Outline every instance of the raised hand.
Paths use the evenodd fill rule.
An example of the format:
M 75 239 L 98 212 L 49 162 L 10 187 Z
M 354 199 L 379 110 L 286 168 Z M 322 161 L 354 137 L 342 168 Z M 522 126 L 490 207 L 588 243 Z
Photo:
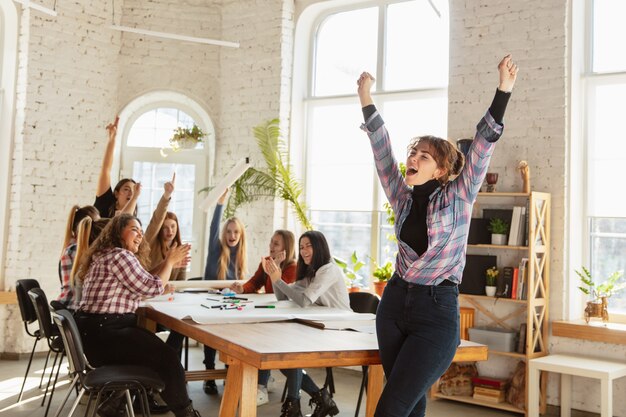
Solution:
M 218 204 L 223 205 L 225 202 L 229 192 L 229 191 L 228 187 L 224 192 L 219 198 L 217 202 Z
M 512 55 L 508 54 L 502 59 L 498 65 L 499 77 L 499 85 L 498 89 L 504 92 L 511 92 L 515 83 L 519 67 L 512 60 Z
M 176 174 L 174 171 L 173 175 L 172 180 L 164 183 L 164 197 L 166 198 L 170 198 L 175 188 L 175 182 Z
M 360 100 L 362 108 L 373 103 L 371 96 L 371 88 L 375 82 L 375 78 L 367 72 L 363 72 L 357 81 L 358 88 L 357 90 Z
M 114 141 L 116 136 L 119 119 L 119 116 L 116 116 L 114 123 L 110 123 L 106 126 L 106 130 L 108 131 L 110 141 Z

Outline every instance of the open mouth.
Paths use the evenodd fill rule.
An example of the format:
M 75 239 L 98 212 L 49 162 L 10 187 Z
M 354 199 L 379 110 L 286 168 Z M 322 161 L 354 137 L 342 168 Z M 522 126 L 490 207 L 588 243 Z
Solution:
M 407 167 L 406 174 L 408 176 L 414 175 L 417 174 L 418 171 L 414 168 L 410 167 Z

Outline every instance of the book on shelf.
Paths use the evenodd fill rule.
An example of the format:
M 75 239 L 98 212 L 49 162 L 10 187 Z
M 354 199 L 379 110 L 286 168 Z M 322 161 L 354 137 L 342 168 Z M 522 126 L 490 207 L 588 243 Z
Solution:
M 508 380 L 496 378 L 481 376 L 471 377 L 472 384 L 476 387 L 489 387 L 499 389 L 505 389 L 508 383 Z
M 517 244 L 519 230 L 520 214 L 520 206 L 514 206 L 513 209 L 512 216 L 510 224 L 509 231 L 508 246 L 516 246 Z
M 519 274 L 519 269 L 520 268 L 517 267 L 513 268 L 512 284 L 511 289 L 511 299 L 517 299 L 518 278 Z
M 527 300 L 527 286 L 528 282 L 527 278 L 528 270 L 527 266 L 528 262 L 528 258 L 522 258 L 519 263 L 519 267 L 516 298 L 520 300 Z
M 500 390 L 500 394 L 497 396 L 488 395 L 477 393 L 473 393 L 473 398 L 477 400 L 489 402 L 496 403 L 504 402 L 505 398 L 505 392 Z
M 511 267 L 504 267 L 502 272 L 502 276 L 497 282 L 496 296 L 504 298 L 511 298 L 512 282 L 514 269 Z
M 519 222 L 519 226 L 517 238 L 516 242 L 516 246 L 524 246 L 525 240 L 526 217 L 526 208 L 527 207 L 524 206 L 520 207 Z
M 530 207 L 530 199 L 526 199 L 526 209 L 525 222 L 524 243 L 525 246 L 529 246 L 529 227 Z
M 482 386 L 475 386 L 473 390 L 473 393 L 477 393 L 485 395 L 495 396 L 499 396 L 501 392 L 505 392 L 505 387 L 501 388 L 490 387 Z

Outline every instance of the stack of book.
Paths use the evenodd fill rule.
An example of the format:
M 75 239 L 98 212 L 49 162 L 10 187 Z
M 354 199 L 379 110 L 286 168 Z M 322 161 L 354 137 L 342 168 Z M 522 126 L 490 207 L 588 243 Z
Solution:
M 508 381 L 500 379 L 479 376 L 471 379 L 474 387 L 473 392 L 473 397 L 474 399 L 492 403 L 499 403 L 505 401 L 506 389 Z

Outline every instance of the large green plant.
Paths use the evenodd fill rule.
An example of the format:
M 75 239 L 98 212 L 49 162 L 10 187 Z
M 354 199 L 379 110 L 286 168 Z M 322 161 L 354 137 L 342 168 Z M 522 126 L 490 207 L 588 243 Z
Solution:
M 307 216 L 305 204 L 300 201 L 303 188 L 301 184 L 293 175 L 292 167 L 288 165 L 287 148 L 281 136 L 279 125 L 279 119 L 272 119 L 253 128 L 253 134 L 265 160 L 266 165 L 265 169 L 250 167 L 231 187 L 231 194 L 225 209 L 225 217 L 232 217 L 238 208 L 248 203 L 262 199 L 273 199 L 278 197 L 289 203 L 296 217 L 305 229 L 312 230 L 313 228 Z M 208 187 L 200 191 L 206 191 Z

